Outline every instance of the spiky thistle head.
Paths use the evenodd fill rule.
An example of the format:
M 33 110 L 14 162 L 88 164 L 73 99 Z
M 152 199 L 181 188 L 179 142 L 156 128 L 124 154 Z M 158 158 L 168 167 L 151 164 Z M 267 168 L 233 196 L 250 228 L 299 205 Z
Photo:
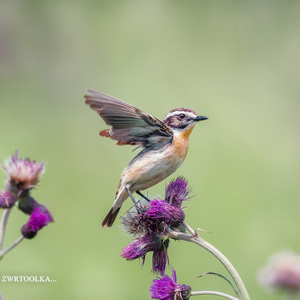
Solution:
M 191 288 L 190 286 L 183 284 L 177 284 L 177 279 L 175 270 L 173 270 L 172 273 L 172 278 L 165 274 L 161 275 L 161 276 L 154 279 L 150 287 L 151 298 L 153 299 L 166 300 L 187 300 L 190 298 Z
M 190 197 L 188 197 L 191 192 L 191 188 L 188 187 L 188 183 L 186 179 L 182 177 L 178 177 L 176 180 L 172 180 L 168 185 L 166 188 L 165 193 L 165 201 L 170 204 L 176 207 L 181 208 L 182 204 L 183 201 L 187 201 Z
M 29 190 L 35 187 L 45 170 L 44 162 L 40 162 L 32 161 L 28 158 L 23 159 L 19 157 L 18 150 L 14 156 L 13 154 L 11 158 L 2 164 L 3 170 L 7 173 L 8 177 L 8 189 L 14 193 L 19 197 L 22 193 L 27 194 Z

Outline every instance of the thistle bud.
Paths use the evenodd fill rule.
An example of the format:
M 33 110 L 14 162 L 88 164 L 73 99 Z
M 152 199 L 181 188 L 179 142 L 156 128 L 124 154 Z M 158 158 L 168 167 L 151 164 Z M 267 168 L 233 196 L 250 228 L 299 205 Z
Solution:
M 53 219 L 50 213 L 46 207 L 40 204 L 38 206 L 34 207 L 34 208 L 27 223 L 22 227 L 21 232 L 24 237 L 24 238 L 31 239 L 36 235 L 37 231 L 41 229 L 49 224 L 49 222 L 53 222 Z
M 0 191 L 0 208 L 4 208 L 5 209 L 13 207 L 17 199 L 15 195 L 9 191 Z
M 39 206 L 39 203 L 33 198 L 28 195 L 27 196 L 23 198 L 19 198 L 19 202 L 18 207 L 20 210 L 26 214 L 27 214 L 31 215 L 35 207 Z

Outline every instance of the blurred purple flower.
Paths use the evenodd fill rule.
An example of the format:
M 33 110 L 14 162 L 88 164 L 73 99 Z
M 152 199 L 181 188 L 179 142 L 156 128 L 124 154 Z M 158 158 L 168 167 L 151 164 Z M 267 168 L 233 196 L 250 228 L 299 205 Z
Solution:
M 48 223 L 49 222 L 54 222 L 54 220 L 50 212 L 46 207 L 45 205 L 39 204 L 38 203 L 38 207 L 41 213 L 45 215 L 46 215 Z
M 13 207 L 17 199 L 15 195 L 9 191 L 0 191 L 0 208 L 4 208 L 5 209 Z
M 25 238 L 30 239 L 36 236 L 37 231 L 46 226 L 51 222 L 55 222 L 54 221 L 51 214 L 47 208 L 43 205 L 39 204 L 35 207 L 34 207 L 29 219 L 27 223 L 22 227 L 21 232 L 24 237 Z
M 187 285 L 183 284 L 177 284 L 176 272 L 173 269 L 172 274 L 173 279 L 167 275 L 163 275 L 154 279 L 150 287 L 151 298 L 153 299 L 166 300 L 186 300 L 190 298 L 191 287 Z
M 281 288 L 291 292 L 295 292 L 299 291 L 300 283 L 300 255 L 289 250 L 287 251 L 280 252 L 270 257 L 269 262 L 265 267 L 261 269 L 258 275 L 258 280 L 260 284 L 268 290 L 271 291 Z
M 9 177 L 8 188 L 10 190 L 18 196 L 24 191 L 31 189 L 35 187 L 45 170 L 44 164 L 43 162 L 37 163 L 36 161 L 32 161 L 28 158 L 22 159 L 18 157 L 18 151 L 16 151 L 16 154 L 12 156 L 10 160 L 3 163 L 2 167 Z
M 165 193 L 165 201 L 170 204 L 178 208 L 181 208 L 182 202 L 188 200 L 190 197 L 187 196 L 191 193 L 191 189 L 187 187 L 187 183 L 188 184 L 186 179 L 182 177 L 178 177 L 177 179 L 170 182 L 167 187 Z

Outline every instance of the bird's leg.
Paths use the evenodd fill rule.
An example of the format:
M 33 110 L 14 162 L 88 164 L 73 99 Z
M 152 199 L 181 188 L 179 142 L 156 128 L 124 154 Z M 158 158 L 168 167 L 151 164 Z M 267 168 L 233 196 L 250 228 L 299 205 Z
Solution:
M 150 202 L 150 200 L 139 191 L 137 191 L 135 192 L 147 201 Z
M 128 185 L 126 185 L 125 188 L 131 199 L 136 209 L 139 214 L 144 214 L 141 208 L 139 207 L 132 194 L 130 191 L 130 186 Z
M 132 200 L 135 207 L 139 215 L 143 215 L 145 217 L 146 215 L 142 208 L 140 207 L 139 207 L 132 194 L 130 191 L 130 186 L 128 185 L 126 186 L 125 187 L 125 188 L 131 199 Z M 138 222 L 140 225 L 146 229 L 148 228 L 143 224 L 142 223 L 140 219 L 140 218 L 139 216 Z M 138 191 L 137 193 L 147 200 L 148 201 L 150 202 L 147 198 Z

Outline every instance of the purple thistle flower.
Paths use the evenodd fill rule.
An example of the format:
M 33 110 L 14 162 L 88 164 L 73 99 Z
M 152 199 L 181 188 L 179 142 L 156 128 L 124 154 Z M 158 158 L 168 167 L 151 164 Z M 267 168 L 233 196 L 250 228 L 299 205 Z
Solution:
M 146 233 L 148 234 L 142 236 L 124 248 L 121 254 L 122 257 L 126 258 L 126 260 L 133 260 L 138 258 L 143 257 L 143 264 L 144 262 L 146 253 L 160 248 L 162 242 L 157 234 L 153 233 Z
M 4 209 L 13 207 L 17 199 L 15 195 L 9 191 L 0 191 L 0 208 L 4 208 Z
M 138 213 L 135 207 L 128 211 L 124 217 L 121 217 L 124 228 L 129 233 L 140 237 L 124 248 L 120 255 L 128 260 L 132 260 L 143 257 L 143 264 L 147 252 L 153 252 L 152 259 L 152 271 L 163 274 L 165 270 L 167 263 L 169 263 L 167 250 L 170 242 L 169 238 L 164 240 L 164 236 L 167 226 L 174 228 L 180 229 L 185 218 L 185 215 L 181 208 L 182 202 L 187 200 L 187 198 L 191 190 L 187 188 L 187 181 L 182 178 L 178 178 L 175 180 L 170 182 L 166 189 L 166 196 L 165 200 L 158 200 L 156 199 L 149 202 L 139 202 L 142 213 Z
M 45 226 L 46 226 L 50 223 L 48 222 L 54 222 L 54 221 L 51 214 L 45 206 L 41 204 L 37 204 L 39 205 L 35 207 L 34 208 L 27 223 L 22 227 L 21 232 L 24 237 L 25 238 L 30 239 L 34 237 L 38 233 L 36 232 Z
M 40 178 L 45 171 L 44 162 L 37 163 L 36 161 L 32 161 L 28 158 L 22 159 L 18 157 L 18 151 L 16 151 L 16 154 L 12 156 L 10 160 L 2 164 L 2 167 L 9 177 L 8 188 L 18 196 L 24 191 L 26 191 L 35 187 Z
M 160 248 L 153 251 L 152 262 L 152 271 L 155 272 L 159 273 L 164 274 L 166 268 L 166 264 L 170 262 L 169 261 L 167 251 L 170 241 L 171 240 L 167 239 L 163 241 Z
M 150 231 L 158 231 L 163 225 L 163 231 L 166 224 L 175 227 L 179 226 L 184 220 L 185 216 L 184 212 L 181 209 L 169 204 L 163 200 L 151 200 L 148 210 L 146 212 L 145 217 L 141 216 L 141 220 Z M 143 221 L 144 218 L 144 223 Z
M 182 201 L 186 201 L 190 191 L 187 187 L 187 181 L 180 177 L 175 180 L 170 182 L 166 189 L 166 196 L 165 200 L 153 200 L 149 202 L 139 202 L 140 209 L 146 213 L 138 214 L 135 207 L 128 211 L 124 217 L 121 217 L 124 228 L 129 233 L 137 236 L 145 234 L 149 231 L 150 232 L 163 233 L 167 225 L 174 228 L 179 228 L 184 220 L 185 219 L 185 215 L 181 208 Z
M 158 277 L 154 279 L 150 287 L 151 298 L 153 299 L 166 300 L 182 300 L 188 300 L 190 297 L 191 287 L 187 285 L 183 284 L 177 284 L 176 272 L 173 269 L 172 274 L 173 279 L 167 275 L 165 274 L 160 277 Z
M 182 202 L 188 200 L 188 195 L 190 194 L 191 190 L 190 188 L 187 188 L 187 181 L 186 179 L 182 177 L 178 177 L 177 179 L 170 182 L 167 187 L 165 193 L 165 201 L 170 204 L 176 207 L 181 208 Z

